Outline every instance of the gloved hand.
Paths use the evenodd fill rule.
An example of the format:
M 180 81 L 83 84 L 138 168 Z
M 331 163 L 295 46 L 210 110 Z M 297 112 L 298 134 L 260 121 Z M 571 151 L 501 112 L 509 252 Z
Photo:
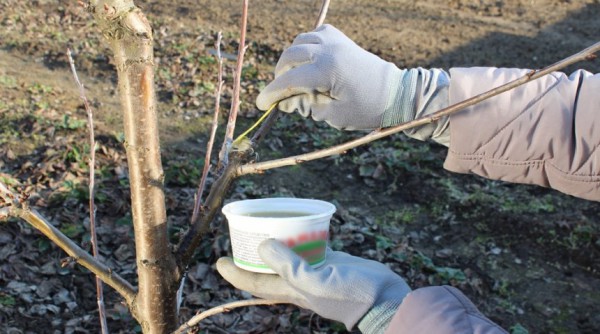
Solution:
M 446 106 L 448 102 L 447 88 L 449 84 L 448 76 L 444 71 L 437 69 L 426 70 L 421 68 L 406 70 L 401 70 L 394 65 L 363 49 L 334 27 L 330 25 L 322 25 L 314 31 L 298 35 L 291 46 L 284 51 L 277 64 L 275 71 L 275 79 L 263 89 L 256 100 L 257 108 L 265 110 L 278 101 L 278 109 L 287 112 L 298 112 L 305 117 L 311 116 L 318 121 L 324 121 L 337 128 L 349 130 L 372 129 L 396 125 L 436 111 Z M 426 125 L 416 130 L 408 131 L 407 135 L 421 140 L 440 137 L 447 128 L 447 117 L 432 125 Z M 437 141 L 447 145 L 447 138 Z
M 328 250 L 326 263 L 315 270 L 304 260 L 282 243 L 272 239 L 262 241 L 259 247 L 259 254 L 264 262 L 278 275 L 253 273 L 239 268 L 234 264 L 231 258 L 220 258 L 217 263 L 217 268 L 220 274 L 237 288 L 249 292 L 258 297 L 286 301 L 312 310 L 323 317 L 343 322 L 349 330 L 360 321 L 359 327 L 363 333 L 382 332 L 387 326 L 403 299 L 411 290 L 403 279 L 381 263 L 352 256 L 345 253 Z

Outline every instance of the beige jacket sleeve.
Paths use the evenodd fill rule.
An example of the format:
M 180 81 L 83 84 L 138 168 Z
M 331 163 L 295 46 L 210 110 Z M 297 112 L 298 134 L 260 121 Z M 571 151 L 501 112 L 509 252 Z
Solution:
M 506 334 L 508 333 L 481 314 L 472 302 L 457 289 L 449 286 L 436 286 L 418 289 L 408 294 L 392 319 L 385 333 L 390 334 Z
M 553 73 L 471 107 L 450 117 L 450 140 L 449 151 L 444 166 L 448 170 L 460 173 L 473 173 L 487 178 L 519 183 L 535 184 L 556 189 L 567 194 L 591 200 L 600 201 L 600 88 L 600 75 L 580 70 L 568 76 L 562 73 Z M 526 74 L 528 70 L 489 68 L 456 68 L 450 70 L 449 104 L 453 104 L 518 78 Z

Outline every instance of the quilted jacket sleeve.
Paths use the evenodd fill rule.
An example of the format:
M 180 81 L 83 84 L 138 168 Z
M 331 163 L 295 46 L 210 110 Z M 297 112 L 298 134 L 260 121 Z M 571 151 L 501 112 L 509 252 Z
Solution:
M 569 76 L 558 72 L 548 75 L 471 107 L 450 117 L 450 145 L 444 167 L 453 172 L 477 174 L 484 177 L 518 183 L 535 184 L 552 188 L 571 195 L 590 200 L 600 201 L 600 92 L 600 75 L 579 70 Z M 455 68 L 450 70 L 449 103 L 453 104 L 525 75 L 528 70 L 491 68 Z
M 477 174 L 484 177 L 518 183 L 534 184 L 552 188 L 571 195 L 590 200 L 600 201 L 600 86 L 600 74 L 593 74 L 580 70 L 568 76 L 562 73 L 554 73 L 497 96 L 451 116 L 449 121 L 450 135 L 449 151 L 443 167 L 453 172 Z M 472 302 L 457 289 L 445 286 L 417 289 L 409 294 L 403 301 L 386 330 L 386 334 L 422 333 L 453 334 L 498 334 L 507 332 L 481 314 Z M 456 103 L 526 75 L 529 70 L 489 68 L 455 68 L 450 70 L 449 104 Z
M 417 289 L 410 293 L 403 301 L 390 323 L 385 333 L 391 334 L 508 334 L 504 330 L 481 314 L 472 302 L 457 289 L 449 286 L 436 286 Z

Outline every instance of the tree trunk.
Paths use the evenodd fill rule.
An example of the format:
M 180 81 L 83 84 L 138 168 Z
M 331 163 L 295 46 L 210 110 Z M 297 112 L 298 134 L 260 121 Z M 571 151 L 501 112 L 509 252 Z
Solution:
M 169 333 L 177 328 L 176 292 L 178 287 L 176 278 L 179 277 L 175 260 L 169 245 L 164 193 L 164 174 L 162 169 L 154 85 L 153 39 L 151 27 L 142 12 L 130 1 L 114 1 L 92 1 L 90 9 L 99 23 L 113 50 L 118 74 L 119 89 L 124 120 L 125 146 L 128 160 L 132 210 L 136 249 L 136 260 L 138 272 L 138 293 L 132 310 L 140 323 L 144 333 Z

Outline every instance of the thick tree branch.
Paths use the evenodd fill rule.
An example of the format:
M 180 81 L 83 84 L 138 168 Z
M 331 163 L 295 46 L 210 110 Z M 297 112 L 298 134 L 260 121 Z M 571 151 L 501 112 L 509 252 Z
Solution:
M 280 167 L 294 165 L 304 162 L 344 153 L 349 150 L 354 148 L 408 129 L 434 122 L 445 116 L 455 113 L 465 108 L 476 104 L 497 95 L 510 90 L 551 73 L 562 69 L 577 62 L 595 58 L 595 53 L 600 51 L 600 41 L 590 47 L 577 53 L 554 64 L 539 70 L 534 70 L 522 77 L 486 92 L 450 106 L 432 114 L 393 127 L 376 130 L 360 138 L 338 145 L 325 149 L 295 156 L 258 163 L 246 164 L 239 167 L 237 171 L 238 176 L 255 173 L 261 173 L 267 170 Z
M 135 291 L 131 284 L 126 281 L 117 274 L 112 271 L 112 269 L 103 264 L 79 247 L 71 240 L 48 222 L 36 211 L 29 209 L 22 209 L 14 208 L 10 211 L 16 216 L 26 221 L 50 239 L 54 243 L 62 249 L 78 263 L 88 269 L 97 276 L 104 282 L 113 288 L 122 295 L 128 304 L 132 303 L 135 297 Z
M 135 299 L 136 291 L 132 285 L 97 259 L 81 248 L 46 220 L 37 212 L 27 207 L 25 203 L 26 199 L 20 199 L 15 195 L 4 185 L 0 182 L 0 196 L 4 201 L 6 206 L 0 209 L 0 217 L 17 217 L 22 219 L 38 230 L 64 251 L 78 263 L 89 270 L 118 292 L 124 298 L 128 305 L 132 305 Z

